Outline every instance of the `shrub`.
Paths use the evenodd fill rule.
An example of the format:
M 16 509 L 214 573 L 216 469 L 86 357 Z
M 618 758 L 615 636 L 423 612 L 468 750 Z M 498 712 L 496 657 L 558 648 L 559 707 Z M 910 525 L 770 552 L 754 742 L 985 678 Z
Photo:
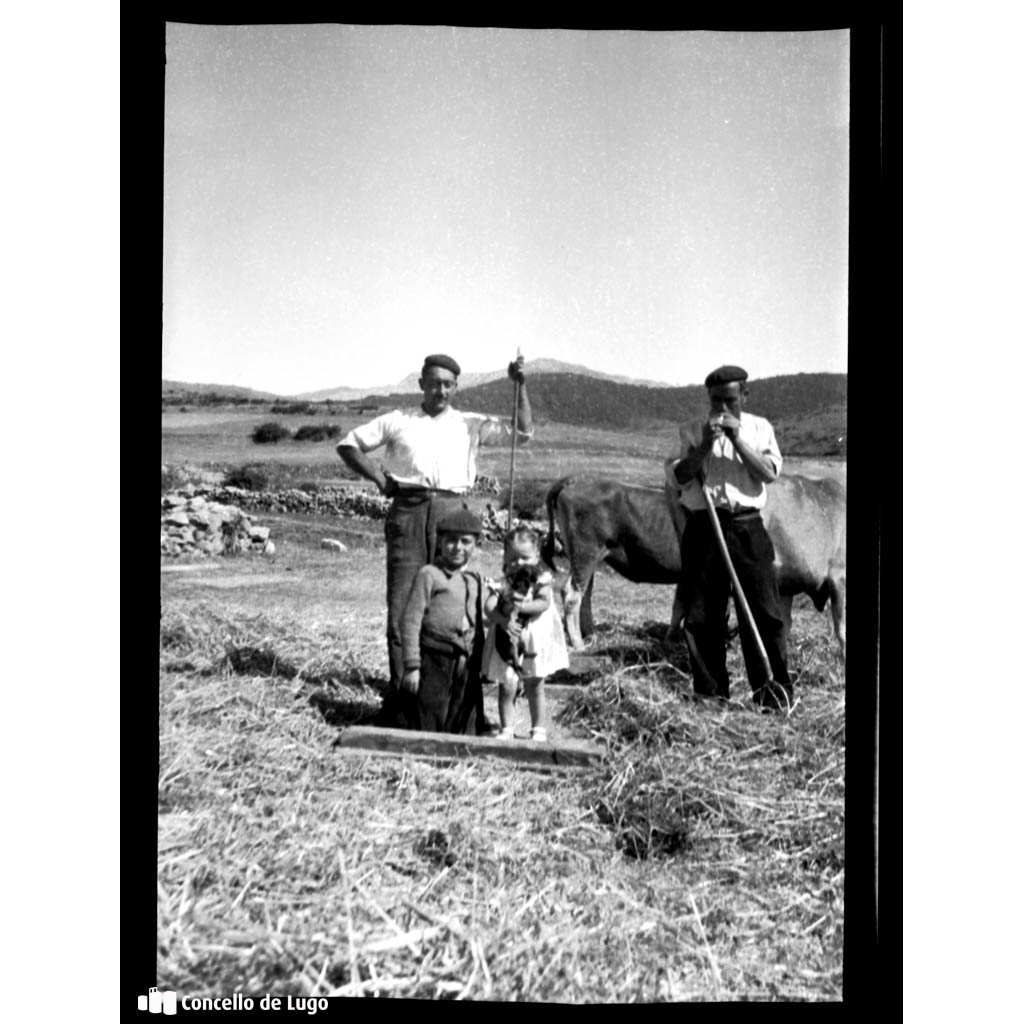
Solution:
M 252 441 L 257 444 L 276 443 L 283 439 L 291 436 L 290 430 L 279 423 L 275 421 L 269 421 L 261 424 L 255 428 L 251 435 Z
M 237 487 L 252 491 L 260 491 L 268 489 L 269 477 L 266 471 L 256 464 L 247 464 L 231 470 L 225 476 L 224 482 L 225 486 Z
M 478 474 L 473 487 L 471 493 L 479 495 L 492 495 L 499 496 L 502 492 L 502 485 L 499 479 L 495 477 L 482 474 Z
M 338 425 L 330 424 L 307 424 L 299 427 L 294 434 L 295 441 L 323 441 L 340 437 L 341 429 Z
M 310 402 L 281 402 L 274 404 L 271 408 L 271 412 L 278 415 L 283 414 L 287 415 L 306 414 L 314 413 L 316 410 Z
M 180 471 L 177 467 L 162 466 L 161 481 L 161 494 L 165 493 L 169 491 L 178 489 L 184 482 L 183 477 Z
M 535 519 L 541 520 L 546 518 L 545 496 L 552 482 L 545 480 L 528 479 L 522 480 L 517 479 L 515 483 L 514 496 L 514 516 L 518 518 Z M 502 487 L 497 506 L 502 509 L 507 509 L 509 494 L 507 485 Z
M 196 405 L 204 406 L 230 404 L 234 402 L 231 396 L 215 392 L 204 392 L 195 396 Z

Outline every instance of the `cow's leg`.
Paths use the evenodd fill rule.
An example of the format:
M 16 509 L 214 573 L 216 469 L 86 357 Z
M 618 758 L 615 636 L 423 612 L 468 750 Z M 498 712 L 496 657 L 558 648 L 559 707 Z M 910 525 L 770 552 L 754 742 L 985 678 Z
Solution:
M 670 642 L 678 639 L 680 635 L 680 628 L 684 615 L 684 605 L 681 584 L 677 584 L 674 593 L 671 616 L 670 622 L 665 637 L 665 641 Z
M 565 623 L 568 634 L 571 649 L 578 651 L 584 649 L 584 643 L 580 627 L 580 609 L 583 593 L 576 584 L 571 573 L 565 581 L 562 591 L 563 605 L 565 617 Z
M 592 609 L 592 597 L 594 582 L 594 575 L 592 572 L 583 592 L 579 613 L 580 629 L 583 638 L 587 639 L 595 633 Z
M 784 643 L 788 646 L 789 638 L 792 626 L 792 608 L 794 596 L 792 593 L 780 593 L 780 606 L 782 611 L 784 626 Z
M 830 594 L 831 610 L 836 638 L 839 644 L 842 657 L 845 661 L 846 626 L 845 605 L 845 578 L 829 576 L 827 583 Z

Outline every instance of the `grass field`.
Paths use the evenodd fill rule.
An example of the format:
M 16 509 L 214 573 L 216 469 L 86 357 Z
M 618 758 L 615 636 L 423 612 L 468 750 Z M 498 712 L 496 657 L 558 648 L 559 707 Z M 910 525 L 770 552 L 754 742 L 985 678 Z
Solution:
M 297 442 L 292 440 L 262 445 L 254 444 L 248 437 L 258 424 L 273 419 L 294 430 L 302 424 L 323 421 L 338 425 L 344 433 L 366 420 L 363 416 L 269 416 L 266 410 L 255 412 L 246 407 L 220 410 L 167 411 L 162 414 L 162 463 L 172 465 L 190 464 L 215 470 L 254 462 L 269 461 L 289 468 L 299 481 L 329 482 L 347 475 L 330 442 Z M 568 472 L 583 470 L 635 484 L 661 486 L 663 482 L 662 460 L 678 452 L 678 429 L 670 424 L 645 433 L 603 430 L 559 424 L 538 424 L 534 440 L 517 448 L 516 475 L 519 480 L 551 481 Z M 508 479 L 510 450 L 505 447 L 488 447 L 480 450 L 478 472 L 503 479 Z M 846 477 L 844 460 L 788 459 L 785 470 L 815 476 L 827 473 Z
M 271 993 L 572 1002 L 841 999 L 844 922 L 845 689 L 842 666 L 826 615 L 798 606 L 790 648 L 799 706 L 789 718 L 753 713 L 736 643 L 729 653 L 736 700 L 724 709 L 693 702 L 684 651 L 661 640 L 671 605 L 671 588 L 635 585 L 603 572 L 595 589 L 596 652 L 609 664 L 596 678 L 575 679 L 552 708 L 558 734 L 601 742 L 610 753 L 604 768 L 544 773 L 487 760 L 429 761 L 348 753 L 332 746 L 339 727 L 373 715 L 385 675 L 383 545 L 379 522 L 282 514 L 261 516 L 278 548 L 274 559 L 239 557 L 165 565 L 161 577 L 158 985 L 188 996 Z M 245 437 L 265 415 L 165 413 L 163 463 L 222 467 L 273 458 L 321 480 L 339 463 L 329 444 L 254 446 Z M 674 439 L 552 427 L 516 464 L 524 479 L 542 480 L 580 469 L 656 486 Z M 481 471 L 506 478 L 508 450 L 486 451 Z M 476 566 L 497 572 L 498 546 L 484 543 Z M 341 538 L 350 549 L 342 556 L 319 548 L 322 537 Z M 846 472 L 822 463 L 814 472 Z

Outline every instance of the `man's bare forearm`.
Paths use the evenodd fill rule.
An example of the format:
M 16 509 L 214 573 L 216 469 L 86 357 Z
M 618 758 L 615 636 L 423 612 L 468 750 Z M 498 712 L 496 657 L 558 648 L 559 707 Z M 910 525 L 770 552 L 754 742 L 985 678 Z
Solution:
M 738 437 L 732 443 L 751 476 L 760 482 L 773 483 L 777 477 L 775 466 L 766 456 L 752 448 Z M 674 470 L 675 478 L 680 484 L 684 484 L 698 477 L 704 460 L 711 449 L 712 445 L 706 442 L 692 449 L 689 454 L 678 462 Z
M 751 475 L 760 482 L 767 483 L 773 483 L 777 476 L 774 464 L 762 453 L 751 448 L 742 438 L 738 437 L 731 442 Z
M 387 493 L 389 479 L 378 464 L 369 458 L 358 448 L 348 445 L 342 445 L 337 447 L 337 453 L 346 466 L 359 475 L 371 481 L 377 486 L 381 493 Z
M 517 407 L 517 425 L 519 431 L 527 434 L 532 433 L 533 428 L 532 415 L 532 411 L 528 397 L 525 383 L 521 383 L 519 389 Z M 529 438 L 520 438 L 516 441 L 526 442 Z
M 698 476 L 704 460 L 711 450 L 712 444 L 703 442 L 690 450 L 689 454 L 679 461 L 674 470 L 676 480 L 681 484 L 685 484 Z

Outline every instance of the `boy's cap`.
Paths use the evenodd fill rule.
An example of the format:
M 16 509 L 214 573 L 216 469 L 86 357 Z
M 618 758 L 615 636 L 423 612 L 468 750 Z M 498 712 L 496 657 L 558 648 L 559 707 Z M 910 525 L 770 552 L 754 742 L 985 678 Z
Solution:
M 471 534 L 478 536 L 482 533 L 482 525 L 478 517 L 467 509 L 464 509 L 449 513 L 442 517 L 437 526 L 436 531 L 438 535 L 446 533 Z

